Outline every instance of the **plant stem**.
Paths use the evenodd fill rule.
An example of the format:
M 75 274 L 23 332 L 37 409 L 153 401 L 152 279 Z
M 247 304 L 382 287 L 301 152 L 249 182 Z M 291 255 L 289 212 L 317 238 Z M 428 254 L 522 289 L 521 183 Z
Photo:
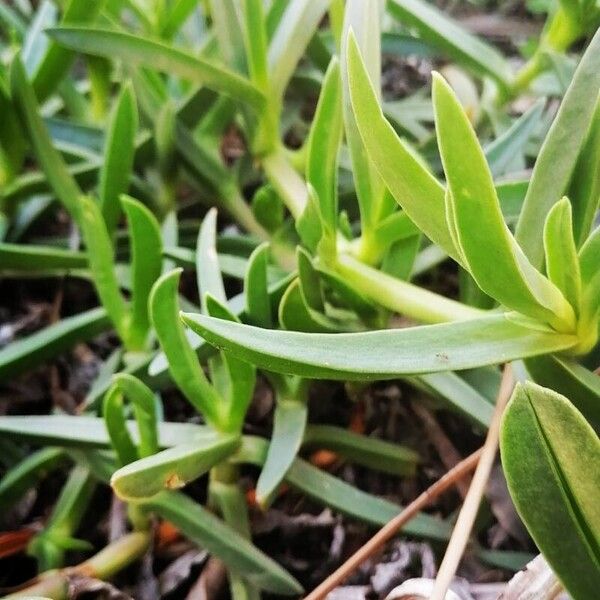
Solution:
M 494 461 L 498 445 L 501 420 L 503 413 L 512 393 L 515 383 L 512 371 L 511 364 L 505 365 L 502 379 L 496 402 L 496 406 L 475 474 L 454 528 L 434 585 L 430 600 L 444 600 L 468 541 Z
M 426 323 L 441 323 L 451 321 L 472 319 L 482 316 L 485 312 L 421 288 L 393 277 L 362 263 L 349 255 L 341 254 L 337 257 L 335 267 L 336 271 L 345 278 L 348 283 L 358 291 L 383 306 L 389 309 Z
M 225 202 L 226 209 L 235 220 L 247 231 L 257 236 L 262 241 L 269 240 L 269 234 L 257 221 L 252 211 L 237 189 L 228 195 Z
M 284 152 L 284 149 L 280 146 L 273 152 L 263 158 L 262 163 L 265 172 L 269 180 L 286 205 L 295 220 L 301 215 L 308 201 L 308 190 L 306 184 L 289 162 Z
M 382 528 L 363 546 L 340 567 L 308 595 L 304 600 L 323 600 L 327 594 L 344 581 L 349 575 L 369 558 L 385 543 L 390 539 L 411 519 L 419 512 L 439 496 L 471 472 L 476 467 L 482 453 L 482 448 L 463 460 L 427 489 Z
M 40 576 L 34 584 L 6 597 L 7 598 L 16 598 L 47 597 L 56 600 L 62 600 L 67 598 L 67 593 L 69 577 L 73 575 L 80 575 L 105 580 L 110 578 L 136 560 L 146 552 L 151 540 L 151 534 L 147 532 L 135 532 L 126 535 L 106 547 L 91 558 L 77 566 L 48 572 Z

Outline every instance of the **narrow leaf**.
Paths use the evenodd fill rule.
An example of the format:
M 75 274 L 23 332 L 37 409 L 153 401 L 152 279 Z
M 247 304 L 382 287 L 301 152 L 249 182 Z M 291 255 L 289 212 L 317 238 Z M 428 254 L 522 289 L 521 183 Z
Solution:
M 519 358 L 550 353 L 571 347 L 577 342 L 577 338 L 538 328 L 533 329 L 504 315 L 495 315 L 459 322 L 401 329 L 337 334 L 316 334 L 266 330 L 194 314 L 183 313 L 183 320 L 194 330 L 211 343 L 228 350 L 238 357 L 256 364 L 259 368 L 317 378 L 351 379 L 356 380 L 394 378 L 401 375 L 465 369 L 488 364 L 496 364 Z M 464 339 L 470 340 L 466 347 Z

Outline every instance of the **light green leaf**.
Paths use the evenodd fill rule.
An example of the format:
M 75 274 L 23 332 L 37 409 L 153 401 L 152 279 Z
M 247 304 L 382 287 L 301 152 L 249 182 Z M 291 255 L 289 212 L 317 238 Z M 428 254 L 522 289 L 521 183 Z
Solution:
M 271 76 L 271 82 L 270 89 L 274 99 L 280 101 L 300 59 L 304 54 L 307 46 L 314 34 L 329 4 L 329 0 L 292 0 L 285 4 L 285 9 L 271 38 L 268 51 L 269 72 Z
M 460 252 L 455 246 L 446 222 L 444 188 L 427 169 L 420 158 L 398 137 L 393 128 L 385 118 L 379 104 L 377 94 L 370 81 L 354 37 L 350 33 L 347 54 L 350 95 L 357 125 L 364 145 L 369 156 L 389 190 L 411 219 L 427 237 L 440 246 L 453 258 L 460 263 Z
M 126 83 L 122 88 L 110 117 L 104 150 L 104 159 L 100 170 L 98 191 L 102 212 L 108 232 L 112 235 L 117 227 L 121 208 L 119 200 L 120 196 L 128 191 L 135 149 L 135 136 L 137 132 L 138 124 L 137 106 L 134 91 L 131 83 Z
M 149 301 L 151 320 L 162 348 L 168 360 L 169 370 L 176 384 L 191 404 L 204 415 L 207 421 L 211 424 L 219 423 L 218 408 L 220 401 L 218 396 L 208 381 L 188 340 L 179 316 L 179 308 L 177 294 L 181 270 L 175 270 L 164 275 L 157 281 L 152 289 Z
M 114 253 L 111 240 L 98 205 L 92 198 L 83 196 L 79 199 L 80 207 L 80 218 L 83 236 L 85 241 L 89 265 L 97 292 L 104 307 L 121 339 L 126 345 L 128 342 L 130 317 L 127 304 L 120 291 L 115 269 Z
M 257 483 L 256 492 L 257 500 L 261 506 L 267 507 L 274 497 L 290 466 L 294 460 L 302 444 L 306 425 L 308 412 L 305 398 L 288 398 L 277 394 L 276 405 L 274 414 L 273 431 L 268 451 L 264 465 Z
M 501 440 L 502 461 L 511 495 L 518 511 L 539 548 L 574 600 L 585 600 L 595 597 L 600 583 L 600 470 L 589 467 L 600 462 L 600 440 L 592 428 L 566 398 L 552 391 L 532 384 L 517 387 L 506 410 L 502 425 Z
M 389 0 L 388 7 L 389 11 L 404 24 L 417 30 L 420 37 L 433 46 L 438 48 L 450 58 L 464 65 L 481 75 L 489 75 L 498 82 L 501 86 L 508 87 L 513 77 L 510 66 L 500 53 L 491 46 L 465 30 L 435 7 L 422 0 Z
M 311 309 L 320 312 L 324 312 L 325 308 L 319 273 L 312 263 L 312 259 L 306 250 L 299 245 L 296 250 L 298 273 L 302 295 L 307 306 Z
M 571 205 L 569 200 L 565 197 L 554 205 L 548 214 L 544 229 L 544 242 L 546 262 L 546 269 L 549 279 L 557 286 L 574 309 L 579 312 L 581 297 L 581 279 L 578 256 L 573 233 L 573 223 Z
M 538 319 L 551 323 L 555 328 L 565 331 L 574 329 L 574 312 L 557 288 L 534 268 L 520 250 L 504 221 L 491 174 L 482 150 L 468 118 L 451 88 L 440 76 L 436 74 L 433 85 L 433 97 L 439 148 L 448 182 L 448 215 L 452 218 L 455 229 L 456 245 L 460 247 L 468 269 L 481 289 L 507 307 Z M 490 270 L 490 257 L 494 259 L 494 268 Z
M 20 57 L 16 55 L 13 60 L 10 69 L 11 94 L 26 130 L 40 165 L 44 172 L 51 188 L 75 221 L 78 221 L 80 212 L 79 199 L 82 193 L 79 187 L 69 172 L 60 155 L 54 147 L 39 113 L 39 106 L 33 89 L 26 76 Z
M 259 588 L 276 594 L 293 595 L 301 594 L 303 590 L 299 583 L 280 566 L 264 554 L 229 526 L 189 498 L 181 494 L 172 492 L 161 492 L 158 496 L 143 503 L 145 509 L 157 513 L 180 529 L 188 538 L 220 559 L 237 573 Z
M 563 196 L 571 179 L 581 151 L 585 146 L 586 139 L 596 108 L 600 86 L 600 29 L 594 36 L 581 60 L 535 163 L 530 183 L 516 230 L 516 239 L 534 266 L 540 267 L 543 260 L 543 228 L 546 217 L 553 205 Z
M 142 350 L 147 346 L 150 328 L 150 319 L 148 305 L 148 298 L 153 285 L 160 275 L 162 268 L 162 239 L 159 224 L 150 210 L 138 201 L 130 197 L 122 195 L 120 200 L 127 217 L 129 227 L 131 243 L 131 275 L 132 285 L 131 308 L 131 319 L 129 325 L 129 344 L 135 348 Z
M 248 261 L 248 265 L 244 279 L 244 290 L 246 301 L 246 313 L 249 323 L 265 328 L 270 328 L 272 324 L 271 305 L 268 294 L 268 288 L 267 271 L 269 252 L 269 244 L 265 242 L 256 248 L 252 253 Z
M 202 304 L 203 312 L 207 313 L 206 304 L 206 294 L 209 294 L 219 301 L 225 303 L 227 301 L 216 249 L 216 240 L 217 210 L 212 207 L 205 216 L 199 231 L 196 249 L 196 269 L 197 283 L 200 297 Z
M 61 45 L 80 52 L 114 59 L 119 58 L 129 65 L 145 67 L 172 75 L 176 75 L 247 103 L 256 108 L 261 108 L 264 103 L 264 95 L 246 79 L 223 67 L 163 43 L 131 34 L 107 29 L 79 27 L 60 27 L 47 30 L 48 35 Z
M 337 178 L 338 156 L 342 138 L 343 127 L 342 112 L 342 93 L 338 59 L 334 57 L 331 62 L 325 75 L 314 118 L 308 140 L 307 170 L 306 178 L 315 191 L 321 222 L 323 234 L 327 241 L 327 251 L 332 251 L 335 246 L 338 210 L 337 205 Z
M 38 101 L 43 102 L 54 91 L 71 67 L 75 58 L 74 53 L 62 47 L 51 40 L 47 47 L 43 57 L 37 66 L 32 76 L 32 82 Z M 61 23 L 63 25 L 79 23 L 90 23 L 94 21 L 104 5 L 104 0 L 99 0 L 91 3 L 87 0 L 69 0 L 65 7 Z
M 131 463 L 121 468 L 114 473 L 111 479 L 111 485 L 116 494 L 121 498 L 129 501 L 149 498 L 165 489 L 178 489 L 205 473 L 212 467 L 222 461 L 235 451 L 239 444 L 239 438 L 235 436 L 225 436 L 215 435 L 213 439 L 207 437 L 185 444 L 180 444 L 151 456 L 146 457 Z
M 265 330 L 195 314 L 184 313 L 182 317 L 189 326 L 211 343 L 268 370 L 301 375 L 308 377 L 360 380 L 394 378 L 401 375 L 465 369 L 568 349 L 577 343 L 577 338 L 536 327 L 531 329 L 524 323 L 500 314 L 445 324 L 390 330 L 334 334 L 314 334 L 297 332 Z M 464 339 L 470 340 L 465 347 Z

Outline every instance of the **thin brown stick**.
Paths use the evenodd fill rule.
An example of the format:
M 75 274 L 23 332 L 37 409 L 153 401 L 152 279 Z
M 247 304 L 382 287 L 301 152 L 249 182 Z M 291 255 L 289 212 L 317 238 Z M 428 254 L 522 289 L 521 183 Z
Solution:
M 395 517 L 384 526 L 364 545 L 342 565 L 307 596 L 304 600 L 323 600 L 327 594 L 340 584 L 357 568 L 398 532 L 403 526 L 419 512 L 439 496 L 475 469 L 479 460 L 482 450 L 480 449 L 463 460 L 439 479 L 420 495 Z
M 510 363 L 505 365 L 495 408 L 482 451 L 481 458 L 478 464 L 470 487 L 458 517 L 431 593 L 430 600 L 443 600 L 455 574 L 469 539 L 490 474 L 498 447 L 501 421 L 506 406 L 512 394 L 515 383 Z

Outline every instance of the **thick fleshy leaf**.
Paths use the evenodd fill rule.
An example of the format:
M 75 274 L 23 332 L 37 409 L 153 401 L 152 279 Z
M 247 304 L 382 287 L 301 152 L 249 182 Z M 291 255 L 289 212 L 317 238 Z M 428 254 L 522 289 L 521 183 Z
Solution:
M 121 339 L 124 343 L 128 342 L 130 320 L 129 315 L 128 305 L 120 291 L 120 287 L 115 271 L 115 258 L 111 240 L 99 207 L 95 200 L 89 197 L 82 196 L 79 200 L 80 208 L 80 220 L 90 268 L 98 295 Z
M 198 289 L 202 304 L 203 311 L 207 313 L 205 297 L 209 294 L 222 303 L 227 301 L 216 249 L 216 242 L 217 212 L 214 207 L 208 211 L 199 230 L 196 251 L 196 272 Z
M 443 248 L 449 255 L 460 263 L 460 252 L 455 246 L 446 221 L 444 193 L 444 188 L 425 166 L 423 162 L 407 144 L 401 140 L 383 114 L 377 95 L 371 83 L 354 37 L 350 33 L 347 54 L 350 96 L 358 128 L 364 145 L 369 156 L 389 190 L 411 219 L 431 240 Z
M 517 509 L 539 548 L 574 600 L 584 600 L 595 597 L 600 583 L 600 470 L 589 467 L 600 460 L 600 440 L 592 428 L 566 398 L 552 391 L 533 384 L 527 384 L 516 388 L 503 420 L 501 438 L 502 461 L 511 495 Z
M 77 269 L 86 269 L 88 262 L 85 253 L 47 246 L 36 246 L 25 244 L 0 243 L 0 272 L 5 273 L 11 271 L 16 271 L 22 273 L 35 273 L 39 271 L 65 271 Z
M 540 267 L 543 260 L 543 228 L 546 217 L 551 208 L 565 193 L 576 165 L 580 153 L 585 145 L 586 138 L 595 112 L 600 86 L 600 29 L 594 36 L 580 62 L 554 121 L 537 158 L 521 214 L 516 229 L 516 239 L 534 266 Z
M 554 390 L 567 397 L 594 427 L 600 428 L 600 376 L 574 361 L 564 357 L 549 355 L 532 358 L 525 361 L 526 368 L 536 383 Z
M 308 377 L 362 380 L 393 378 L 401 375 L 465 369 L 568 349 L 577 343 L 577 338 L 548 330 L 526 321 L 499 314 L 460 322 L 392 330 L 334 334 L 315 334 L 287 331 L 266 330 L 194 314 L 183 313 L 183 319 L 188 325 L 211 343 L 268 370 L 301 375 Z M 470 340 L 465 347 L 464 339 Z
M 256 486 L 257 501 L 263 506 L 268 506 L 294 460 L 302 444 L 307 420 L 308 411 L 306 401 L 302 399 L 278 397 L 274 414 L 273 431 L 266 459 Z
M 223 561 L 232 569 L 257 587 L 276 594 L 297 595 L 302 593 L 302 587 L 293 577 L 234 530 L 190 498 L 176 492 L 161 492 L 158 496 L 143 503 L 144 509 L 155 512 L 173 524 L 187 537 Z
M 114 473 L 111 479 L 111 485 L 117 495 L 126 500 L 138 500 L 151 497 L 165 489 L 178 489 L 205 473 L 212 467 L 222 461 L 234 452 L 239 444 L 239 438 L 235 436 L 227 436 L 215 435 L 212 439 L 207 437 L 185 444 L 180 444 L 151 456 L 146 457 L 131 463 L 121 468 Z
M 268 294 L 268 269 L 269 246 L 266 242 L 255 249 L 249 258 L 247 269 L 244 278 L 244 290 L 246 301 L 246 314 L 249 322 L 254 325 L 266 328 L 270 328 L 272 324 L 271 305 Z
M 112 30 L 80 27 L 61 27 L 47 30 L 48 35 L 61 45 L 84 53 L 106 57 L 110 59 L 119 58 L 129 65 L 146 67 L 173 75 L 178 75 L 193 82 L 201 84 L 259 108 L 264 104 L 264 96 L 249 81 L 223 67 L 194 56 L 169 45 L 131 34 Z
M 162 276 L 153 287 L 149 302 L 152 322 L 162 348 L 168 359 L 168 367 L 174 381 L 192 405 L 203 414 L 210 424 L 219 423 L 218 408 L 220 403 L 218 395 L 209 383 L 187 338 L 179 317 L 179 307 L 177 295 L 181 270 L 176 270 Z
M 325 472 L 300 459 L 296 459 L 287 472 L 285 480 L 293 487 L 301 491 L 316 501 L 357 519 L 378 526 L 384 525 L 403 510 L 401 506 L 364 492 Z M 403 531 L 410 535 L 420 536 L 432 539 L 444 540 L 448 539 L 451 529 L 449 525 L 441 520 L 426 514 L 419 514 L 404 527 Z M 268 447 L 267 441 L 257 437 L 244 436 L 241 451 L 232 459 L 244 463 L 249 463 L 261 466 L 264 462 Z
M 132 85 L 128 82 L 123 87 L 117 99 L 110 118 L 107 134 L 105 141 L 104 158 L 100 172 L 98 193 L 102 212 L 108 231 L 112 235 L 117 225 L 120 213 L 120 195 L 128 191 L 135 149 L 135 137 L 138 125 L 138 116 L 135 96 Z
M 95 417 L 85 416 L 74 417 L 63 415 L 53 415 L 39 416 L 12 416 L 0 417 L 0 432 L 12 439 L 24 439 L 32 443 L 87 448 L 110 448 L 110 438 L 103 419 Z M 189 423 L 161 422 L 157 424 L 158 432 L 158 442 L 160 448 L 169 448 L 182 443 L 189 443 L 197 439 L 207 437 L 213 440 L 215 432 L 206 426 Z M 140 443 L 139 432 L 135 421 L 127 420 L 127 427 L 131 436 L 135 443 Z
M 79 198 L 82 193 L 79 187 L 69 172 L 58 151 L 54 148 L 46 128 L 39 113 L 39 106 L 33 89 L 28 79 L 18 54 L 12 61 L 10 72 L 11 94 L 27 131 L 38 160 L 53 191 L 74 219 L 78 220 L 80 211 Z
M 271 80 L 270 89 L 275 99 L 281 99 L 298 63 L 303 55 L 310 40 L 313 36 L 328 6 L 328 0 L 292 0 L 282 5 L 286 7 L 271 37 L 268 52 L 269 71 Z M 269 27 L 267 23 L 267 32 Z
M 544 229 L 544 243 L 546 263 L 546 269 L 549 279 L 558 287 L 574 309 L 579 312 L 581 296 L 581 278 L 577 250 L 573 233 L 573 225 L 571 205 L 567 198 L 563 198 L 552 207 L 547 217 Z
M 566 330 L 572 329 L 574 324 L 574 312 L 559 290 L 530 264 L 519 248 L 504 221 L 495 189 L 492 176 L 474 130 L 458 99 L 446 81 L 441 76 L 435 75 L 433 85 L 433 98 L 439 147 L 448 183 L 448 202 L 447 213 L 453 220 L 456 243 L 461 249 L 467 268 L 483 291 L 497 300 L 506 307 L 549 323 L 559 329 Z M 494 268 L 490 269 L 490 257 L 494 259 Z
M 129 341 L 132 346 L 143 350 L 147 345 L 150 327 L 150 319 L 148 305 L 148 298 L 153 285 L 160 275 L 162 268 L 162 239 L 159 224 L 150 210 L 138 201 L 128 196 L 121 196 L 120 200 L 127 217 L 130 235 L 131 255 L 131 279 L 132 283 L 131 306 L 131 319 L 129 325 Z
M 337 202 L 337 177 L 338 155 L 341 143 L 343 130 L 341 84 L 338 58 L 334 58 L 327 69 L 308 140 L 307 173 L 307 180 L 314 190 L 316 197 L 323 233 L 327 240 L 327 251 L 331 252 L 335 243 L 338 213 Z
M 482 75 L 489 75 L 503 86 L 508 86 L 512 79 L 512 70 L 507 62 L 498 51 L 475 36 L 466 31 L 462 27 L 445 15 L 438 9 L 423 0 L 391 0 L 388 5 L 390 12 L 404 24 L 417 30 L 421 38 L 433 46 L 443 51 L 448 57 L 461 63 Z
M 105 308 L 96 308 L 71 317 L 63 318 L 58 322 L 24 338 L 16 340 L 0 350 L 0 381 L 4 381 L 39 365 L 46 361 L 71 348 L 77 343 L 89 340 L 110 328 L 110 322 Z

